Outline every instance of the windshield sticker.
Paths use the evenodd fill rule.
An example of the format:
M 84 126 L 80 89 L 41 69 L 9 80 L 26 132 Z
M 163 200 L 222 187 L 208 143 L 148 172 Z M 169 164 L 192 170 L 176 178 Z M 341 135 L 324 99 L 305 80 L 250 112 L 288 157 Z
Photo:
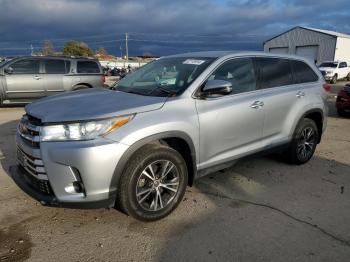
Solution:
M 184 61 L 183 64 L 194 65 L 200 65 L 204 63 L 206 61 L 204 60 L 188 59 Z

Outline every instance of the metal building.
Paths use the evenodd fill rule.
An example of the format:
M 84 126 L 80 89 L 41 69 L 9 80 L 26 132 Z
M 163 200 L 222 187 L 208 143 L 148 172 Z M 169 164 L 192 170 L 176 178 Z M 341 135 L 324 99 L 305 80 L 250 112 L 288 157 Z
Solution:
M 340 33 L 331 31 L 298 26 L 291 29 L 264 42 L 264 51 L 274 53 L 296 54 L 308 58 L 317 63 L 325 61 L 332 61 L 343 60 L 350 63 L 350 35 Z

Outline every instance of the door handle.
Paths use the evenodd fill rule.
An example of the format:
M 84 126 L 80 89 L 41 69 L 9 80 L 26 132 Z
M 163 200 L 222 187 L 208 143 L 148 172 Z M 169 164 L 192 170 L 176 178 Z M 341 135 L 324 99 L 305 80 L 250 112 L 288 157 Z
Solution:
M 33 78 L 37 80 L 40 80 L 42 78 L 39 76 L 35 75 Z
M 298 91 L 296 95 L 297 98 L 301 98 L 305 96 L 305 93 L 301 91 Z
M 256 109 L 257 109 L 264 106 L 264 103 L 260 101 L 256 101 L 249 107 Z

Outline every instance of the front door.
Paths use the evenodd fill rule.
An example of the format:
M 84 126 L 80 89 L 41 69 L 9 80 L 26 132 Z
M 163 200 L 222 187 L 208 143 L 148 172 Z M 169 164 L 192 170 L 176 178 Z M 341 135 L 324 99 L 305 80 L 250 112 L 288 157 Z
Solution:
M 260 148 L 263 127 L 264 115 L 263 101 L 261 101 L 259 92 L 256 87 L 256 80 L 254 66 L 253 62 L 251 58 L 237 58 L 225 62 L 212 73 L 209 79 L 218 79 L 228 81 L 232 83 L 233 93 L 228 95 L 216 98 L 196 99 L 196 105 L 199 119 L 200 129 L 200 162 L 199 169 L 205 168 L 221 164 L 252 152 Z
M 40 72 L 40 59 L 26 59 L 18 60 L 8 65 L 7 68 L 9 69 L 5 75 L 6 81 L 6 89 L 7 97 L 11 100 L 22 100 L 24 101 L 45 96 L 45 91 L 44 86 Z
M 340 62 L 339 66 L 338 67 L 338 73 L 339 71 L 338 79 L 342 79 L 348 76 L 349 72 L 349 67 L 348 67 L 346 62 Z

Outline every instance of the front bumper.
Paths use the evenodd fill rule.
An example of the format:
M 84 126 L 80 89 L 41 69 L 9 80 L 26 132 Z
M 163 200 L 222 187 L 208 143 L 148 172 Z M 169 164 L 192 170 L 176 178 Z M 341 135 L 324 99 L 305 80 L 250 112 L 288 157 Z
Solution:
M 44 205 L 65 207 L 84 208 L 89 208 L 110 207 L 114 205 L 115 201 L 117 186 L 111 183 L 117 165 L 122 155 L 129 148 L 126 145 L 112 141 L 103 138 L 90 141 L 46 142 L 41 142 L 36 148 L 30 145 L 17 133 L 16 139 L 19 155 L 19 166 L 12 168 L 11 176 L 16 183 L 21 189 Z M 73 183 L 80 183 L 82 186 L 82 190 L 76 191 Z M 33 161 L 41 165 L 37 167 L 32 165 Z M 26 161 L 23 162 L 23 158 L 21 154 L 25 154 Z M 34 173 L 35 169 L 45 173 Z M 28 158 L 31 166 L 27 166 Z M 28 176 L 32 179 L 26 179 Z M 30 181 L 34 178 L 35 181 Z
M 97 201 L 72 202 L 59 202 L 54 195 L 48 195 L 43 193 L 35 187 L 32 183 L 27 180 L 28 175 L 25 169 L 20 165 L 15 166 L 10 166 L 10 174 L 12 178 L 19 188 L 20 188 L 31 197 L 40 202 L 42 205 L 47 206 L 69 208 L 84 208 L 88 209 L 93 208 L 104 208 L 113 206 L 115 202 L 115 196 L 111 195 L 109 198 Z

